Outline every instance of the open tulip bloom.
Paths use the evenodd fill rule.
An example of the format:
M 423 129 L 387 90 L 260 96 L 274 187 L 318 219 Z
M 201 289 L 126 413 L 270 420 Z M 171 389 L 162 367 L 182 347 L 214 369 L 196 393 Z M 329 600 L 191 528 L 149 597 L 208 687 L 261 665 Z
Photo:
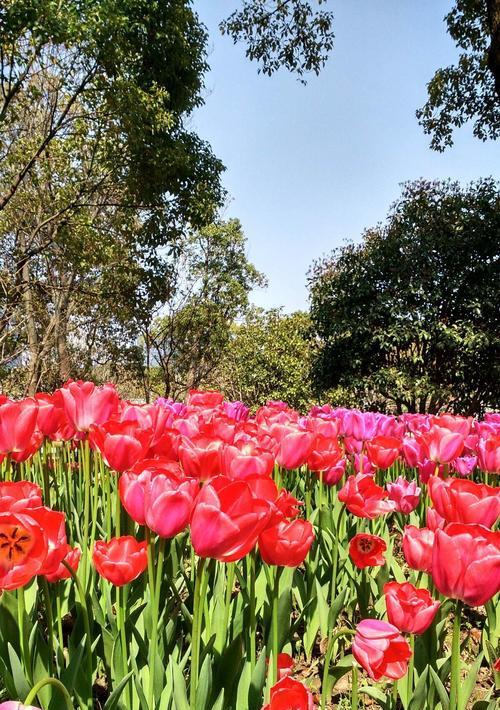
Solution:
M 193 390 L 182 403 L 164 397 L 147 405 L 122 399 L 114 385 L 71 380 L 56 391 L 16 400 L 0 394 L 0 694 L 0 710 L 93 710 L 97 706 L 139 710 L 313 710 L 338 704 L 358 709 L 368 694 L 384 707 L 465 709 L 474 697 L 476 676 L 481 678 L 481 700 L 491 709 L 499 678 L 497 606 L 500 589 L 500 487 L 500 413 L 489 412 L 484 418 L 408 413 L 397 416 L 321 404 L 302 414 L 282 401 L 270 401 L 253 413 L 243 402 L 228 402 L 220 391 Z M 474 626 L 476 617 L 463 607 L 477 607 L 482 624 L 464 637 L 462 620 Z M 349 680 L 342 689 L 332 683 L 348 670 Z

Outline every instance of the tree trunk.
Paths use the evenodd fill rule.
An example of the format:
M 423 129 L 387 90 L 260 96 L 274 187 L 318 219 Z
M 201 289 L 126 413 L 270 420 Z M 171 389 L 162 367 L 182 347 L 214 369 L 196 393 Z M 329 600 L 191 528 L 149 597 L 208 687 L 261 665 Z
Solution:
M 26 332 L 28 347 L 29 359 L 27 369 L 27 376 L 25 384 L 25 390 L 28 395 L 33 395 L 36 393 L 39 380 L 40 358 L 39 340 L 36 325 L 31 277 L 29 262 L 25 257 L 26 248 L 26 244 L 24 235 L 19 235 L 20 265 L 19 269 L 21 277 L 20 288 L 26 326 Z

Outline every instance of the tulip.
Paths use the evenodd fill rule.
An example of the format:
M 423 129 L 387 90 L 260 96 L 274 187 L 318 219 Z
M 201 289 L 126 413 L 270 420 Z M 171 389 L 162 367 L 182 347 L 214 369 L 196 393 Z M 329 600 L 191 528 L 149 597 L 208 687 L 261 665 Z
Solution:
M 384 586 L 384 592 L 388 618 L 389 622 L 402 632 L 414 634 L 423 634 L 433 622 L 441 603 L 433 600 L 428 590 L 424 589 L 418 589 L 409 583 L 388 582 Z
M 443 530 L 436 530 L 432 558 L 432 577 L 438 591 L 448 597 L 460 600 L 471 606 L 482 606 L 500 590 L 500 532 L 493 532 L 480 525 L 471 524 L 451 523 Z
M 49 575 L 56 572 L 65 556 L 67 551 L 67 541 L 65 527 L 65 517 L 64 513 L 44 507 L 40 507 L 25 511 L 28 516 L 39 525 L 46 539 L 47 547 L 46 555 L 43 564 L 36 574 Z
M 482 470 L 492 473 L 500 473 L 500 434 L 492 435 L 487 438 L 478 440 L 478 452 L 479 464 Z
M 418 506 L 421 490 L 414 481 L 409 482 L 404 478 L 400 476 L 394 483 L 387 483 L 386 487 L 388 492 L 389 499 L 395 503 L 395 510 L 403 514 L 407 515 Z
M 447 522 L 452 522 L 478 524 L 488 527 L 492 527 L 500 516 L 500 489 L 465 479 L 450 478 L 443 480 L 432 476 L 429 482 L 429 494 L 435 509 Z
M 404 437 L 402 441 L 402 452 L 407 465 L 412 468 L 417 467 L 418 463 L 425 458 L 421 444 L 413 437 Z
M 347 461 L 343 458 L 334 466 L 324 471 L 322 477 L 323 483 L 330 486 L 336 485 L 343 477 L 345 473 L 346 465 Z
M 469 476 L 473 472 L 477 465 L 477 457 L 473 455 L 466 455 L 468 456 L 457 457 L 452 463 L 452 469 L 459 473 L 460 475 L 465 476 Z
M 222 476 L 214 478 L 203 487 L 196 500 L 191 520 L 191 536 L 193 547 L 197 555 L 202 558 L 213 558 L 223 562 L 232 562 L 240 559 L 253 549 L 260 534 L 268 522 L 271 511 L 269 503 L 263 499 L 254 496 L 250 487 L 245 481 L 234 481 Z
M 65 557 L 55 572 L 45 574 L 47 581 L 51 583 L 55 583 L 65 579 L 69 579 L 71 577 L 71 573 L 67 568 L 64 563 L 68 564 L 75 573 L 77 572 L 81 557 L 81 550 L 77 547 L 72 548 L 67 544 Z
M 358 624 L 352 646 L 353 656 L 366 671 L 373 680 L 378 681 L 384 677 L 397 680 L 403 677 L 407 672 L 407 665 L 412 653 L 409 645 L 395 626 L 387 622 L 374 619 L 365 619 Z
M 205 481 L 219 474 L 221 470 L 221 449 L 223 442 L 220 440 L 214 440 L 202 435 L 197 435 L 191 438 L 183 437 L 178 452 L 180 461 L 186 476 L 199 479 Z
M 272 430 L 277 436 L 279 444 L 276 456 L 276 461 L 278 465 L 289 470 L 296 469 L 306 462 L 310 453 L 314 438 L 312 433 L 292 427 L 276 426 Z
M 461 433 L 455 432 L 440 426 L 434 425 L 425 433 L 420 435 L 419 440 L 422 445 L 425 456 L 429 459 L 437 463 L 448 463 L 460 455 L 464 446 L 464 437 Z
M 354 453 L 354 468 L 357 473 L 362 474 L 368 474 L 372 475 L 377 471 L 374 467 L 366 454 L 360 453 Z
M 18 701 L 8 701 L 0 703 L 0 710 L 41 710 L 40 708 L 30 705 L 29 706 L 22 704 Z
M 223 394 L 214 390 L 206 390 L 204 391 L 191 389 L 189 392 L 187 400 L 188 406 L 193 406 L 212 409 L 216 407 L 222 403 L 224 398 Z
M 377 426 L 379 415 L 373 412 L 361 412 L 357 410 L 347 410 L 343 420 L 343 432 L 346 437 L 351 437 L 359 441 L 366 441 L 376 436 L 377 432 Z
M 174 476 L 161 473 L 149 479 L 146 485 L 144 502 L 145 516 L 145 521 L 148 527 L 163 538 L 172 538 L 187 527 L 193 509 L 193 505 L 199 490 L 199 482 L 195 479 L 179 479 Z
M 378 436 L 366 442 L 366 449 L 368 457 L 373 466 L 379 469 L 387 469 L 391 467 L 398 457 L 401 447 L 401 440 L 397 438 L 389 436 Z
M 114 471 L 121 472 L 128 470 L 138 461 L 146 456 L 151 438 L 151 430 L 142 430 L 133 422 L 122 422 L 110 421 L 101 426 L 92 426 L 89 435 L 89 441 L 92 447 L 100 452 L 106 464 Z
M 17 481 L 15 482 L 0 482 L 0 512 L 22 512 L 30 508 L 36 508 L 42 506 L 42 495 L 40 487 L 36 484 L 26 481 Z
M 387 549 L 385 541 L 378 536 L 365 533 L 358 533 L 349 541 L 349 553 L 350 557 L 356 566 L 361 569 L 370 566 L 380 566 L 385 564 L 384 554 Z
M 287 676 L 278 681 L 271 689 L 270 694 L 270 703 L 264 706 L 261 710 L 314 710 L 315 707 L 312 694 L 302 683 Z
M 114 385 L 108 384 L 98 388 L 93 382 L 69 381 L 59 391 L 62 397 L 64 410 L 69 422 L 77 431 L 84 432 L 88 431 L 92 425 L 101 425 L 108 421 L 118 409 L 119 398 Z
M 95 541 L 93 555 L 93 562 L 96 569 L 99 574 L 116 586 L 122 586 L 131 582 L 143 573 L 147 566 L 147 542 L 140 542 L 130 535 L 111 539 L 108 543 L 102 540 Z
M 239 441 L 232 445 L 223 445 L 221 453 L 221 472 L 228 477 L 234 479 L 244 479 L 251 475 L 267 476 L 271 475 L 274 465 L 274 458 L 271 453 L 260 448 L 254 443 L 250 441 Z
M 40 572 L 44 565 L 48 550 L 47 538 L 39 524 L 27 514 L 5 512 L 0 514 L 0 590 L 13 590 L 25 585 L 36 575 Z
M 0 405 L 0 453 L 8 454 L 21 453 L 30 448 L 31 448 L 37 420 L 38 412 L 38 405 L 35 399 L 28 398 L 20 401 L 12 401 L 8 400 Z M 41 443 L 41 439 L 39 439 L 39 446 Z
M 395 505 L 393 501 L 386 501 L 387 493 L 384 489 L 377 485 L 370 475 L 357 474 L 359 475 L 349 477 L 346 483 L 338 493 L 338 497 L 340 501 L 344 502 L 349 512 L 359 517 L 373 519 L 380 515 L 387 513 L 395 509 Z
M 307 555 L 314 539 L 314 532 L 310 522 L 302 519 L 296 519 L 292 521 L 283 520 L 263 530 L 258 539 L 259 551 L 264 562 L 269 565 L 296 567 L 302 563 Z
M 38 406 L 37 427 L 44 437 L 48 437 L 53 440 L 69 440 L 73 438 L 76 432 L 74 427 L 70 423 L 67 417 L 64 409 L 62 396 L 59 390 L 52 394 L 38 393 L 35 396 Z
M 408 524 L 404 529 L 402 545 L 404 556 L 410 568 L 430 573 L 432 566 L 432 559 L 434 539 L 434 532 L 428 528 L 418 528 Z
M 336 439 L 320 435 L 316 435 L 314 439 L 307 463 L 309 470 L 314 471 L 324 471 L 330 469 L 337 464 L 341 460 L 343 455 Z

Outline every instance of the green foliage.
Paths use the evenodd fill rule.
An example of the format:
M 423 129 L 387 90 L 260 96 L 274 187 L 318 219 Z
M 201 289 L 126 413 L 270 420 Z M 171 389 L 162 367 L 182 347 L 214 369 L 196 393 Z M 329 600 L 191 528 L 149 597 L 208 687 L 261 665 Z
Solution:
M 310 368 L 313 349 L 309 336 L 310 324 L 308 314 L 300 312 L 284 314 L 278 309 L 267 311 L 255 308 L 248 312 L 243 322 L 235 324 L 232 328 L 230 339 L 215 375 L 210 382 L 222 390 L 228 399 L 241 400 L 254 408 L 265 403 L 269 400 L 282 400 L 301 411 L 306 411 L 314 401 L 310 381 Z
M 243 41 L 247 44 L 246 54 L 249 59 L 259 63 L 259 70 L 270 76 L 282 67 L 299 76 L 303 84 L 303 74 L 313 72 L 318 75 L 324 65 L 333 46 L 333 14 L 329 11 L 313 9 L 313 4 L 323 5 L 326 0 L 319 0 L 315 3 L 298 0 L 275 1 L 261 0 L 244 0 L 241 9 L 235 11 L 219 25 L 222 33 L 231 36 L 234 42 Z
M 169 280 L 170 288 L 167 300 L 161 307 L 158 317 L 144 324 L 143 338 L 147 351 L 147 361 L 157 368 L 152 370 L 152 380 L 145 388 L 163 396 L 183 397 L 190 388 L 196 388 L 211 375 L 229 341 L 232 323 L 244 314 L 248 306 L 248 295 L 251 289 L 264 283 L 263 277 L 248 260 L 245 252 L 246 240 L 238 220 L 233 219 L 226 222 L 217 222 L 190 235 L 180 254 L 172 261 Z
M 311 318 L 320 346 L 314 369 L 316 385 L 321 392 L 338 387 L 355 395 L 359 406 L 395 407 L 399 410 L 434 411 L 441 407 L 472 413 L 500 405 L 498 368 L 499 336 L 498 238 L 500 233 L 500 199 L 498 183 L 486 178 L 463 189 L 457 183 L 420 181 L 405 184 L 401 197 L 393 206 L 385 223 L 365 232 L 362 243 L 341 248 L 322 261 L 315 263 L 310 273 Z
M 431 148 L 441 151 L 453 144 L 453 130 L 460 127 L 468 121 L 472 121 L 474 135 L 482 140 L 499 138 L 500 132 L 500 6 L 497 0 L 457 0 L 445 19 L 448 32 L 461 52 L 456 65 L 438 69 L 428 85 L 428 99 L 424 107 L 417 112 L 417 116 L 426 133 L 431 135 Z
M 202 103 L 203 76 L 206 69 L 206 33 L 187 1 L 73 0 L 66 3 L 17 0 L 3 5 L 0 11 L 0 228 L 0 365 L 12 381 L 23 366 L 25 375 L 20 387 L 29 391 L 53 386 L 70 376 L 119 377 L 123 368 L 140 369 L 142 354 L 136 343 L 144 320 L 169 295 L 171 265 L 182 248 L 187 232 L 212 221 L 225 196 L 220 183 L 221 165 L 207 145 L 185 125 L 193 109 Z

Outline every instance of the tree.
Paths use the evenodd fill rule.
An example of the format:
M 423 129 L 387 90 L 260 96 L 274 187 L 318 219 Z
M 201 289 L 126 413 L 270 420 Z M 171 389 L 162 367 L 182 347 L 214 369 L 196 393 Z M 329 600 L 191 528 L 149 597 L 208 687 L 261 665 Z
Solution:
M 220 221 L 192 233 L 181 251 L 172 259 L 169 283 L 170 292 L 166 302 L 162 304 L 156 317 L 154 311 L 145 311 L 145 317 L 140 325 L 146 352 L 145 391 L 147 399 L 151 391 L 167 397 L 183 397 L 189 389 L 198 387 L 210 377 L 228 343 L 233 322 L 244 314 L 248 306 L 248 295 L 252 288 L 264 284 L 263 277 L 248 260 L 245 252 L 246 240 L 238 220 L 233 219 L 226 222 Z
M 491 179 L 484 179 L 463 188 L 457 183 L 419 181 L 405 184 L 400 198 L 391 208 L 386 223 L 366 231 L 360 244 L 351 244 L 336 250 L 328 257 L 314 264 L 309 275 L 312 325 L 319 342 L 319 352 L 314 364 L 315 383 L 320 392 L 337 386 L 355 395 L 360 406 L 394 407 L 399 411 L 436 411 L 441 408 L 467 413 L 477 413 L 500 404 L 499 373 L 499 275 L 500 195 L 498 183 Z
M 482 140 L 499 138 L 500 132 L 500 0 L 457 0 L 445 19 L 449 33 L 461 51 L 457 64 L 438 70 L 428 84 L 428 99 L 424 107 L 417 111 L 417 116 L 426 133 L 431 135 L 431 148 L 441 151 L 453 143 L 453 129 L 460 127 L 468 121 L 473 121 L 473 131 L 475 136 Z
M 209 383 L 221 389 L 229 399 L 240 400 L 254 408 L 264 404 L 269 400 L 282 400 L 302 411 L 306 411 L 314 402 L 311 385 L 310 370 L 313 348 L 313 344 L 310 339 L 310 321 L 307 313 L 297 312 L 288 315 L 277 309 L 267 311 L 254 307 L 247 314 L 243 321 L 232 326 L 230 338 L 223 353 L 218 367 Z
M 303 0 L 243 0 L 241 9 L 236 10 L 220 24 L 221 33 L 230 35 L 235 43 L 242 40 L 247 46 L 246 54 L 249 59 L 259 62 L 259 70 L 270 76 L 282 67 L 299 76 L 300 80 L 305 83 L 304 74 L 313 72 L 318 75 L 324 65 L 333 46 L 333 13 L 323 10 L 314 10 L 311 3 Z M 317 0 L 316 5 L 323 5 L 326 0 Z
M 187 2 L 178 0 L 162 3 L 137 0 L 47 2 L 39 0 L 11 0 L 0 7 L 0 327 L 1 363 L 10 370 L 15 364 L 27 364 L 26 390 L 30 391 L 115 360 L 117 353 L 136 353 L 137 322 L 144 310 L 160 303 L 169 290 L 168 279 L 171 251 L 179 248 L 186 232 L 210 223 L 225 198 L 220 182 L 222 167 L 207 144 L 185 127 L 192 110 L 202 102 L 203 75 L 206 69 L 206 32 Z

